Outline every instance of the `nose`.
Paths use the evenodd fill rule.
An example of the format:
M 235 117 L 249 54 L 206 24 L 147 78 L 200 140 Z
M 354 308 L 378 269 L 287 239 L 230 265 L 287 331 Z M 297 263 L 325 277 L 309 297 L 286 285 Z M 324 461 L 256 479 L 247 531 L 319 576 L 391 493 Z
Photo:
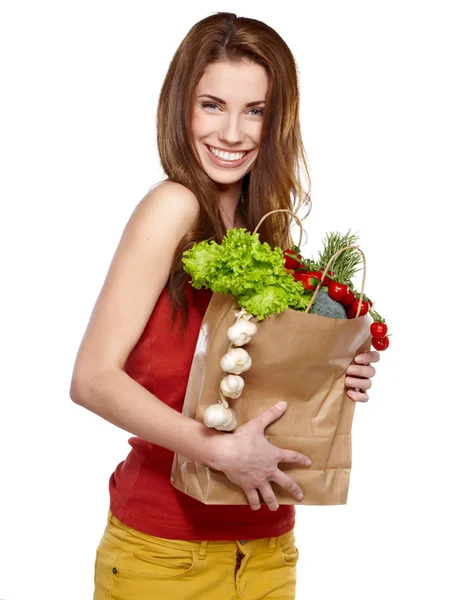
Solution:
M 239 143 L 244 140 L 244 134 L 241 130 L 240 123 L 240 119 L 238 115 L 228 115 L 224 124 L 223 130 L 219 133 L 219 139 L 227 144 L 231 145 Z

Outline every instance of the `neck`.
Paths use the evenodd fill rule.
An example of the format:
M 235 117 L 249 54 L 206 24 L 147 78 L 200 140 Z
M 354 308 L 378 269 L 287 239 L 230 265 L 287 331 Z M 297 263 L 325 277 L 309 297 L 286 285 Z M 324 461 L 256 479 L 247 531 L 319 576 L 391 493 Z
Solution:
M 227 195 L 223 194 L 220 197 L 219 204 L 219 208 L 224 224 L 227 229 L 236 227 L 238 222 L 242 222 L 242 217 L 240 209 L 240 202 L 241 188 L 232 192 L 228 190 Z

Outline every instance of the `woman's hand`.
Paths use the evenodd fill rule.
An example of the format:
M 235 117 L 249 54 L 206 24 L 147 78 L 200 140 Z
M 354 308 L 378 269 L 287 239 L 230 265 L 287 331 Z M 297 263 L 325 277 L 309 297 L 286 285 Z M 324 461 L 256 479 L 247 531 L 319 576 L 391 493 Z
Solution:
M 351 400 L 359 402 L 367 402 L 369 398 L 367 392 L 372 386 L 371 378 L 375 375 L 376 371 L 374 367 L 372 367 L 370 363 L 377 363 L 380 359 L 380 353 L 377 351 L 369 351 L 355 356 L 354 361 L 348 368 L 346 371 L 345 385 L 351 388 L 347 393 Z
M 287 475 L 277 467 L 280 462 L 292 462 L 302 466 L 310 466 L 310 459 L 304 455 L 294 451 L 281 449 L 271 444 L 264 436 L 264 431 L 268 425 L 280 417 L 285 411 L 287 407 L 287 402 L 282 402 L 273 406 L 241 426 L 231 434 L 225 434 L 211 438 L 215 459 L 210 462 L 212 467 L 223 472 L 229 480 L 238 485 L 243 489 L 253 510 L 259 510 L 261 503 L 258 493 L 259 490 L 265 503 L 271 511 L 278 510 L 278 504 L 270 482 L 274 481 L 291 494 L 298 500 L 302 500 L 303 494 L 301 488 Z

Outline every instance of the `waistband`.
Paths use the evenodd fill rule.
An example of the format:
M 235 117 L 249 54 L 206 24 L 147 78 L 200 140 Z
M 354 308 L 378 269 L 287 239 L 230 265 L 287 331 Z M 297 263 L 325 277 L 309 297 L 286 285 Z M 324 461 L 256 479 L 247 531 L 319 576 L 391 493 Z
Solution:
M 129 535 L 144 541 L 154 541 L 163 546 L 170 548 L 175 548 L 194 551 L 202 558 L 208 552 L 227 552 L 238 547 L 247 551 L 253 550 L 274 551 L 276 547 L 277 542 L 283 544 L 294 538 L 294 529 L 276 537 L 271 537 L 248 540 L 182 540 L 162 538 L 143 533 L 128 526 L 123 523 L 108 509 L 107 527 L 114 527 L 120 529 Z

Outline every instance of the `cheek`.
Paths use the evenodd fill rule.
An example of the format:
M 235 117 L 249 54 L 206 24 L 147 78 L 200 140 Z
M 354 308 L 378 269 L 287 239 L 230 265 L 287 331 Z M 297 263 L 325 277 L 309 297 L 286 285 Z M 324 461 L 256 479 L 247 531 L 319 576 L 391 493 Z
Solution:
M 257 123 L 259 124 L 256 124 L 250 136 L 256 145 L 260 145 L 261 140 L 262 128 L 262 123 Z
M 208 119 L 201 113 L 195 110 L 193 113 L 192 118 L 191 126 L 192 132 L 195 137 L 202 137 L 208 133 Z

